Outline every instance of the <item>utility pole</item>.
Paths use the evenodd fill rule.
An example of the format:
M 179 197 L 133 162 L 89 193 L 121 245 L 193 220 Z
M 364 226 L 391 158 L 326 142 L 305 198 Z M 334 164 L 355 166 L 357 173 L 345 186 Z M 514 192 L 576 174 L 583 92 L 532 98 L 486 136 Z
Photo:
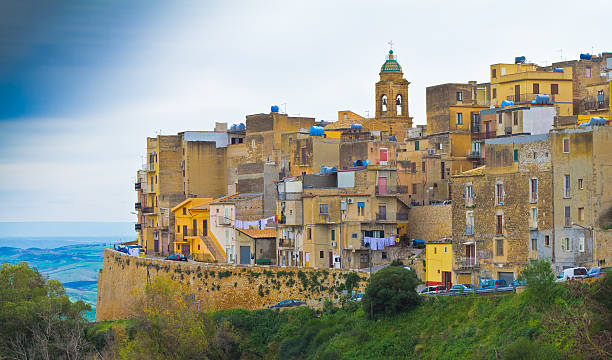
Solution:
M 372 255 L 371 244 L 370 242 L 369 253 L 369 266 L 370 274 L 369 285 L 371 285 L 372 277 Z M 370 317 L 373 321 L 373 304 L 371 298 L 370 301 Z

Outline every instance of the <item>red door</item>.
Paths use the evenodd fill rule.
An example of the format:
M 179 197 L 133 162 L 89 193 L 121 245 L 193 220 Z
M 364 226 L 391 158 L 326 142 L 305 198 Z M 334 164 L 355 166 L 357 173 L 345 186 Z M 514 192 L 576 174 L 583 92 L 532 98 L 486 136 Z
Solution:
M 442 282 L 446 289 L 450 289 L 451 285 L 452 287 L 451 278 L 451 272 L 442 271 Z
M 330 250 L 329 255 L 329 264 L 330 268 L 333 268 L 333 254 Z
M 383 148 L 381 148 L 380 151 L 380 160 L 379 160 L 382 165 L 385 165 L 388 160 L 388 150 Z
M 385 177 L 379 177 L 378 180 L 378 193 L 381 194 L 386 194 L 387 192 L 387 178 Z

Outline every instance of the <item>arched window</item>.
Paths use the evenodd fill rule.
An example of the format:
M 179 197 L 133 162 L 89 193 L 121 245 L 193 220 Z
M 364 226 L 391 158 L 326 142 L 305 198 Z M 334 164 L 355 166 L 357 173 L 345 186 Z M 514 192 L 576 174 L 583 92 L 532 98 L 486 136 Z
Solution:
M 382 107 L 382 112 L 386 112 L 387 110 L 387 99 L 386 95 L 383 95 L 382 98 L 382 104 L 381 109 Z
M 398 94 L 396 98 L 396 114 L 398 115 L 402 115 L 402 98 L 400 94 Z

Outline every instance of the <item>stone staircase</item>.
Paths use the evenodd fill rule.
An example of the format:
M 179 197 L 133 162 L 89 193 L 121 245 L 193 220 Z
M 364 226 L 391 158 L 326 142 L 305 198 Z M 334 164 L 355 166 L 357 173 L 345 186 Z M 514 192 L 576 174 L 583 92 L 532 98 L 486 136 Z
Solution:
M 200 238 L 204 243 L 213 256 L 216 263 L 223 263 L 227 262 L 226 257 L 224 253 L 220 248 L 220 247 L 215 239 L 214 239 L 209 236 L 200 236 Z

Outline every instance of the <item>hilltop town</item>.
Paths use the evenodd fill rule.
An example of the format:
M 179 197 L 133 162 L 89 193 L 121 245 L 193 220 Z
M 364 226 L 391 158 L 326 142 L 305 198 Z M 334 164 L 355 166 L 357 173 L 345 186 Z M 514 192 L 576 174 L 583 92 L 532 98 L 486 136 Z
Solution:
M 135 186 L 138 242 L 147 258 L 183 254 L 193 262 L 242 265 L 354 270 L 374 270 L 399 258 L 411 266 L 426 285 L 478 284 L 482 277 L 512 283 L 531 259 L 549 259 L 557 274 L 568 268 L 612 265 L 612 123 L 610 97 L 612 90 L 612 53 L 583 54 L 577 59 L 540 66 L 519 55 L 514 60 L 488 66 L 489 82 L 444 83 L 426 88 L 426 125 L 414 125 L 408 108 L 409 83 L 391 49 L 379 70 L 380 79 L 375 85 L 375 116 L 365 117 L 349 110 L 339 110 L 336 122 L 286 115 L 274 104 L 269 113 L 248 115 L 236 124 L 217 123 L 213 129 L 146 138 L 146 161 L 138 171 Z

